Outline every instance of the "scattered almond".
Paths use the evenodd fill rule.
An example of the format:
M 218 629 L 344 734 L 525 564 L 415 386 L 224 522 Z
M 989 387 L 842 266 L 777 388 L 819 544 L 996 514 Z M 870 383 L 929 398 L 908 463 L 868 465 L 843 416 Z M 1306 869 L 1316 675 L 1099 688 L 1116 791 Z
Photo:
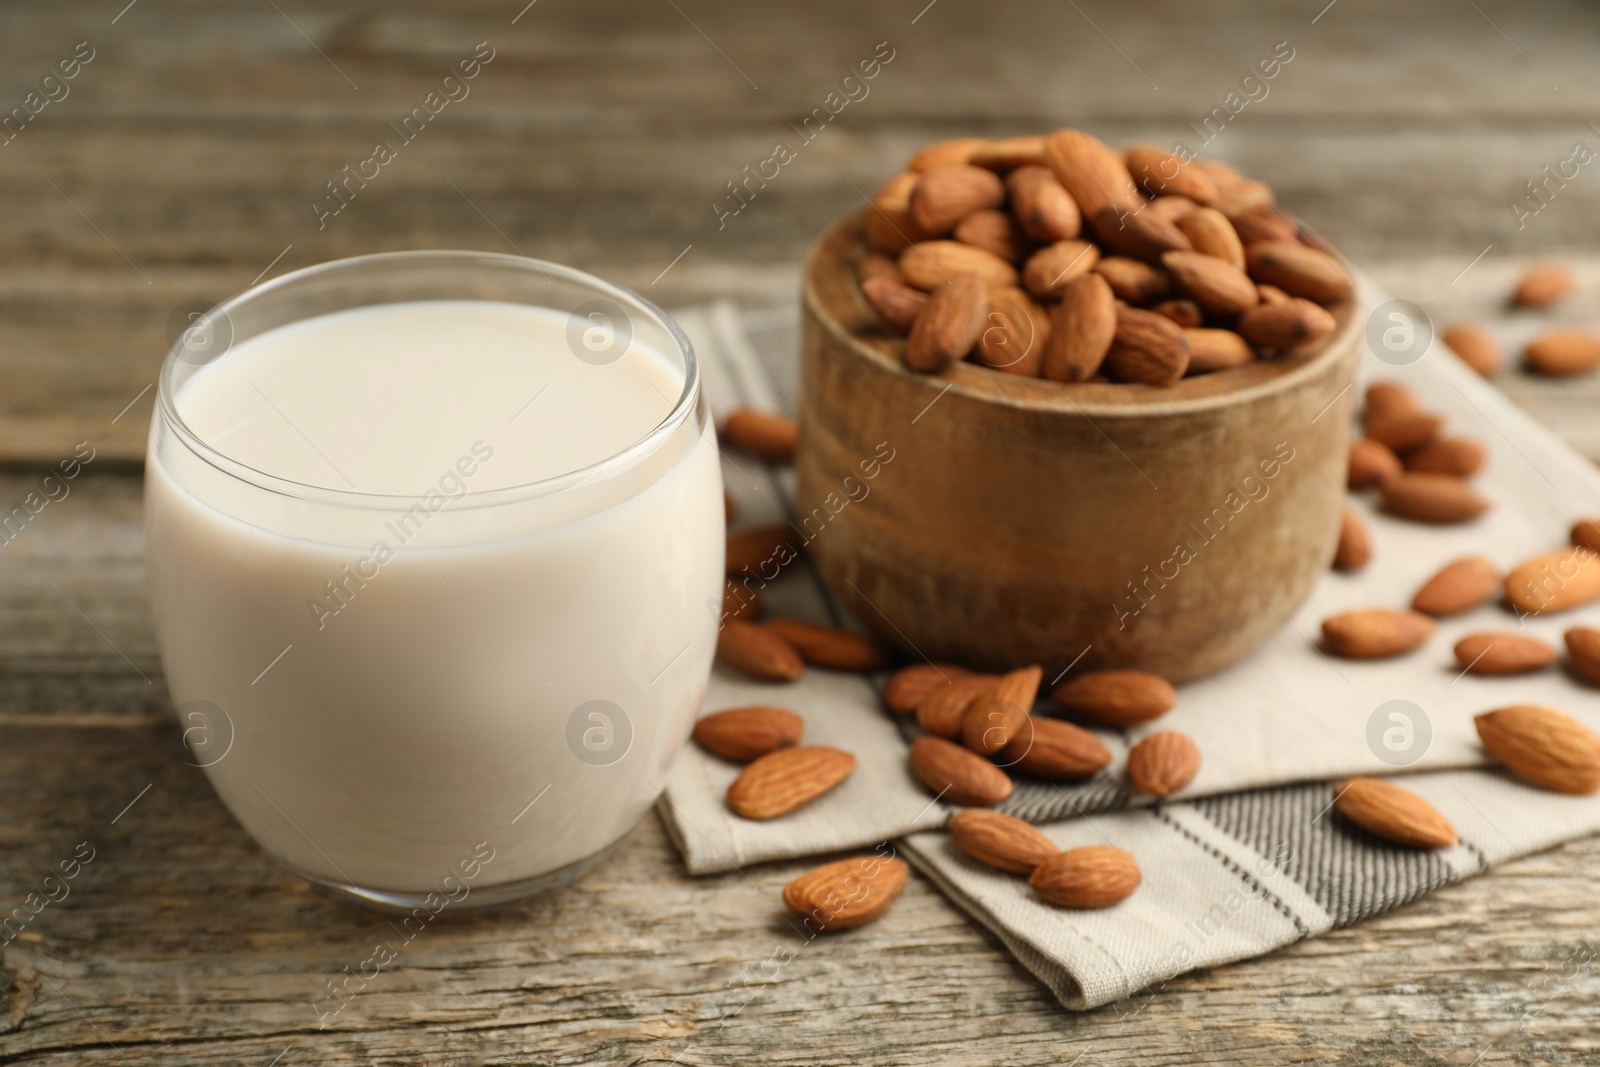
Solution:
M 1381 380 L 1369 386 L 1365 391 L 1363 400 L 1366 419 L 1380 417 L 1398 412 L 1416 412 L 1424 410 L 1421 402 L 1414 392 L 1400 382 L 1392 380 Z
M 1055 687 L 1050 697 L 1058 704 L 1111 726 L 1130 726 L 1150 721 L 1168 712 L 1176 702 L 1176 692 L 1170 683 L 1156 675 L 1136 670 L 1103 670 L 1083 674 Z
M 1353 441 L 1350 447 L 1348 467 L 1348 488 L 1361 489 L 1381 484 L 1389 479 L 1399 475 L 1403 468 L 1399 457 L 1386 445 L 1370 437 L 1362 437 Z
M 804 729 L 804 722 L 799 716 L 785 709 L 771 706 L 750 706 L 717 712 L 700 718 L 695 724 L 692 736 L 698 745 L 713 754 L 735 762 L 747 762 L 781 748 L 799 745 Z
M 1421 472 L 1451 475 L 1457 477 L 1468 477 L 1478 472 L 1486 460 L 1486 449 L 1475 439 L 1465 437 L 1443 437 L 1408 453 L 1404 458 L 1404 465 L 1407 470 Z
M 797 555 L 791 530 L 787 525 L 773 524 L 727 534 L 725 564 L 727 574 L 734 575 L 746 570 L 776 570 Z
M 1071 781 L 1090 777 L 1108 765 L 1113 757 L 1109 749 L 1095 734 L 1069 723 L 1047 717 L 1031 716 L 1025 725 L 996 757 L 1001 766 L 1034 777 L 1052 781 Z
M 1060 852 L 1042 861 L 1029 878 L 1029 884 L 1041 899 L 1058 906 L 1077 909 L 1091 909 L 1111 906 L 1131 896 L 1140 884 L 1141 876 L 1137 862 L 1130 853 L 1107 845 L 1092 845 Z
M 1524 350 L 1524 361 L 1530 369 L 1546 375 L 1559 376 L 1586 372 L 1600 364 L 1600 334 L 1584 330 L 1561 330 L 1545 334 L 1529 342 Z
M 1591 681 L 1600 682 L 1600 630 L 1588 627 L 1575 627 L 1565 632 L 1564 639 L 1572 665 L 1583 675 Z
M 1417 794 L 1398 785 L 1372 778 L 1363 777 L 1349 780 L 1339 787 L 1334 804 L 1344 817 L 1366 831 L 1391 842 L 1417 848 L 1442 848 L 1454 844 L 1458 838 L 1455 828 L 1433 805 Z
M 1336 569 L 1348 571 L 1358 570 L 1366 566 L 1372 556 L 1372 545 L 1371 536 L 1364 521 L 1357 512 L 1347 506 L 1341 512 L 1339 535 L 1333 565 Z
M 1442 474 L 1408 472 L 1386 482 L 1380 488 L 1385 509 L 1393 515 L 1418 521 L 1442 524 L 1465 522 L 1475 518 L 1488 508 L 1489 504 L 1462 479 Z
M 1498 373 L 1504 363 L 1504 356 L 1498 343 L 1486 329 L 1474 323 L 1460 323 L 1447 328 L 1441 335 L 1441 339 L 1464 363 L 1481 376 L 1490 377 Z
M 792 463 L 798 442 L 799 427 L 795 420 L 776 413 L 750 408 L 740 408 L 731 413 L 725 422 L 724 435 L 729 445 L 771 462 Z
M 904 355 L 906 365 L 915 371 L 938 372 L 953 362 L 962 360 L 972 350 L 983 327 L 983 310 L 989 288 L 977 274 L 962 274 L 955 276 L 949 284 L 934 290 L 928 304 L 916 318 L 906 344 Z
M 1433 634 L 1434 624 L 1428 617 L 1417 612 L 1386 609 L 1365 609 L 1334 615 L 1322 622 L 1324 642 L 1330 651 L 1341 656 L 1354 659 L 1372 659 L 1396 656 L 1417 648 Z
M 735 618 L 725 621 L 718 635 L 716 655 L 724 662 L 756 678 L 766 681 L 794 681 L 804 673 L 804 663 L 798 652 L 778 634 L 746 620 Z
M 1513 294 L 1513 302 L 1519 305 L 1533 307 L 1547 306 L 1570 294 L 1576 288 L 1576 279 L 1571 269 L 1561 264 L 1540 264 L 1528 270 L 1519 282 Z
M 998 679 L 993 675 L 969 673 L 952 680 L 950 684 L 935 691 L 916 710 L 918 723 L 922 728 L 938 736 L 953 739 L 960 739 L 966 714 L 976 701 L 988 691 Z
M 868 671 L 880 669 L 888 663 L 889 653 L 877 639 L 855 631 L 791 619 L 775 619 L 768 623 L 768 629 L 777 634 L 790 644 L 807 664 L 824 668 L 845 671 Z
M 886 681 L 883 691 L 884 701 L 891 710 L 900 714 L 914 714 L 921 705 L 936 692 L 970 673 L 966 669 L 948 664 L 937 664 L 932 662 L 907 666 L 897 671 Z
M 952 843 L 973 858 L 989 866 L 1012 873 L 1029 874 L 1041 863 L 1060 852 L 1059 848 L 1034 826 L 1013 816 L 983 809 L 966 809 L 953 814 L 947 826 Z
M 1432 576 L 1416 593 L 1411 604 L 1413 610 L 1435 617 L 1452 616 L 1472 610 L 1486 603 L 1499 593 L 1503 585 L 1504 575 L 1491 559 L 1481 556 L 1472 556 L 1453 561 Z
M 1468 634 L 1454 645 L 1454 654 L 1463 671 L 1481 675 L 1508 675 L 1525 673 L 1541 669 L 1556 661 L 1559 655 L 1556 649 L 1543 641 L 1526 635 L 1506 632 Z
M 1543 554 L 1521 564 L 1507 575 L 1504 586 L 1506 599 L 1512 607 L 1525 614 L 1556 613 L 1578 607 L 1600 598 L 1600 554 L 1586 547 L 1576 546 Z
M 936 736 L 920 736 L 911 743 L 909 753 L 912 770 L 928 789 L 951 803 L 968 806 L 991 806 L 1005 800 L 1014 787 L 1005 772 L 966 748 Z
M 760 615 L 762 607 L 759 595 L 754 591 L 728 580 L 725 584 L 722 606 L 722 619 L 744 618 L 753 619 Z
M 1575 719 L 1557 710 L 1537 705 L 1515 705 L 1476 716 L 1475 723 L 1479 737 L 1489 754 L 1520 776 L 1545 789 L 1566 794 L 1588 795 L 1600 788 L 1600 737 Z
M 1164 731 L 1149 735 L 1137 743 L 1128 754 L 1126 771 L 1129 783 L 1136 790 L 1153 796 L 1166 797 L 1181 790 L 1193 780 L 1200 766 L 1201 753 L 1191 738 L 1178 731 Z
M 1575 546 L 1585 547 L 1594 552 L 1600 552 L 1600 519 L 1583 519 L 1574 524 L 1570 532 L 1570 541 Z
M 908 878 L 909 868 L 902 860 L 869 855 L 839 860 L 814 869 L 796 878 L 785 886 L 782 898 L 787 909 L 816 931 L 835 931 L 859 926 L 877 919 L 887 912 L 902 891 Z
M 1399 454 L 1424 447 L 1438 438 L 1444 423 L 1441 417 L 1425 411 L 1389 408 L 1369 409 L 1364 423 L 1367 436 L 1379 441 Z
M 856 765 L 855 757 L 843 751 L 821 746 L 780 748 L 758 758 L 744 769 L 728 788 L 726 798 L 729 808 L 742 817 L 759 821 L 772 819 L 797 809 L 836 787 L 852 773 Z
M 1009 672 L 1001 677 L 973 703 L 963 718 L 962 741 L 968 748 L 982 755 L 990 755 L 1006 747 L 1027 722 L 1042 678 L 1042 668 L 1034 666 Z

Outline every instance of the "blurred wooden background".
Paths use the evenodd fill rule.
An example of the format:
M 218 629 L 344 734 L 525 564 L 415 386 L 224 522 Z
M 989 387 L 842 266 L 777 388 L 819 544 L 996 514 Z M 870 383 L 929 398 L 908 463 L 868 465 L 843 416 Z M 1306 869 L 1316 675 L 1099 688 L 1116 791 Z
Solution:
M 1585 166 L 1520 223 L 1511 205 L 1582 142 L 1600 151 L 1600 8 L 1567 0 L 1525 6 L 1497 0 L 981 4 L 955 0 L 757 5 L 716 0 L 346 3 L 133 0 L 35 6 L 15 0 L 0 7 L 0 255 L 0 506 L 11 507 L 82 440 L 96 449 L 87 474 L 0 553 L 0 911 L 16 905 L 78 840 L 95 840 L 103 858 L 0 953 L 0 1060 L 36 1064 L 273 1063 L 791 1063 L 1590 1062 L 1600 1033 L 1593 878 L 1600 873 L 1600 844 L 1580 842 L 1271 958 L 1175 980 L 1148 1000 L 1074 1017 L 920 879 L 883 923 L 811 947 L 776 979 L 746 980 L 782 934 L 776 894 L 799 864 L 689 882 L 653 820 L 575 890 L 434 931 L 385 982 L 321 1032 L 308 1005 L 345 963 L 362 959 L 380 920 L 321 897 L 262 858 L 179 755 L 143 596 L 138 471 L 159 363 L 186 314 L 287 269 L 377 250 L 452 247 L 521 252 L 605 274 L 668 307 L 720 297 L 761 304 L 792 299 L 808 241 L 929 139 L 1083 125 L 1112 142 L 1182 140 L 1282 41 L 1295 57 L 1204 149 L 1261 178 L 1392 292 L 1424 304 L 1438 323 L 1479 316 L 1513 344 L 1544 322 L 1600 319 L 1600 163 Z M 312 205 L 425 98 L 482 41 L 494 50 L 464 99 L 449 104 L 321 229 Z M 1538 381 L 1509 370 L 1502 387 L 1593 458 L 1600 458 L 1594 384 Z M 1551 255 L 1575 263 L 1587 289 L 1552 315 L 1509 314 L 1503 296 L 1526 262 Z M 813 142 L 794 130 L 883 41 L 894 57 Z M 784 141 L 797 155 L 738 215 L 717 221 L 727 188 Z M 26 103 L 62 61 L 93 53 L 57 98 L 29 117 Z

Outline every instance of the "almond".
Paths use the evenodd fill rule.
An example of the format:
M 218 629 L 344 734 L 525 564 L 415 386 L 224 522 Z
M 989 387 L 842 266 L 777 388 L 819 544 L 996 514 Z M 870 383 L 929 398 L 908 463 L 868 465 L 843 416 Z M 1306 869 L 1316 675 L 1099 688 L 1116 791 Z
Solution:
M 751 528 L 727 535 L 725 565 L 728 574 L 736 575 L 745 570 L 759 571 L 770 570 L 774 571 L 796 557 L 797 553 L 791 529 L 785 525 L 775 524 Z
M 1556 613 L 1584 605 L 1600 597 L 1600 554 L 1580 546 L 1561 549 L 1528 560 L 1511 571 L 1504 582 L 1505 596 L 1512 607 L 1525 614 Z
M 1051 330 L 1049 314 L 1024 291 L 1015 287 L 990 287 L 983 315 L 984 324 L 979 334 L 974 358 L 983 365 L 1012 374 L 1038 376 Z
M 918 241 L 900 254 L 899 267 L 911 286 L 926 291 L 933 291 L 947 285 L 955 278 L 965 274 L 974 274 L 990 285 L 1015 285 L 1018 279 L 1017 272 L 1012 265 L 991 252 L 955 241 L 943 240 Z
M 1042 679 L 1042 668 L 1033 666 L 1006 673 L 972 704 L 963 718 L 962 741 L 968 748 L 982 755 L 990 755 L 1006 747 L 1023 728 L 1028 719 Z
M 1164 731 L 1149 735 L 1137 743 L 1128 754 L 1126 771 L 1129 783 L 1136 791 L 1165 798 L 1182 789 L 1192 781 L 1198 771 L 1201 760 L 1200 751 L 1191 738 L 1178 731 Z
M 1546 375 L 1558 376 L 1585 372 L 1600 364 L 1600 334 L 1584 330 L 1562 330 L 1545 334 L 1528 343 L 1524 351 L 1524 361 L 1530 369 Z
M 1571 269 L 1561 264 L 1541 264 L 1530 269 L 1519 282 L 1513 294 L 1513 302 L 1521 306 L 1542 307 L 1553 303 L 1570 294 L 1576 287 L 1576 280 Z
M 1329 617 L 1322 622 L 1323 641 L 1330 651 L 1345 658 L 1360 659 L 1387 658 L 1411 651 L 1426 642 L 1433 632 L 1434 624 L 1428 617 L 1417 612 L 1376 608 L 1347 612 Z
M 1565 632 L 1564 639 L 1572 665 L 1590 681 L 1600 682 L 1600 630 L 1587 627 L 1575 627 Z
M 1371 778 L 1363 777 L 1349 780 L 1339 787 L 1334 803 L 1341 815 L 1362 829 L 1391 842 L 1418 848 L 1441 848 L 1454 844 L 1458 838 L 1455 828 L 1435 807 L 1419 795 L 1398 785 Z
M 1044 377 L 1057 381 L 1072 382 L 1086 381 L 1096 375 L 1113 341 L 1117 320 L 1117 307 L 1114 295 L 1107 281 L 1099 274 L 1085 274 L 1071 280 L 1061 291 L 1061 302 L 1050 311 L 1051 330 L 1043 352 L 1041 371 Z
M 1600 552 L 1600 519 L 1583 519 L 1574 524 L 1570 532 L 1570 542 L 1575 546 L 1585 547 L 1595 552 Z
M 1114 380 L 1164 386 L 1173 384 L 1184 376 L 1190 359 L 1189 346 L 1182 329 L 1168 319 L 1152 312 L 1126 307 L 1118 307 L 1113 341 L 1103 364 L 1104 371 Z
M 1262 303 L 1279 304 L 1287 304 L 1297 299 L 1273 285 L 1257 284 L 1257 291 Z
M 1078 206 L 1066 189 L 1046 166 L 1022 166 L 1009 174 L 1005 182 L 1010 198 L 1010 208 L 1022 230 L 1039 241 L 1052 242 L 1078 237 L 1083 226 Z
M 1498 373 L 1505 359 L 1499 345 L 1490 333 L 1478 324 L 1461 323 L 1450 326 L 1442 332 L 1441 339 L 1462 361 L 1481 376 L 1490 377 Z
M 979 862 L 1010 873 L 1030 874 L 1040 863 L 1062 851 L 1034 826 L 1013 816 L 981 809 L 966 809 L 953 814 L 947 826 L 952 843 Z
M 987 139 L 976 137 L 961 137 L 933 143 L 925 146 L 912 155 L 906 167 L 909 171 L 921 173 L 942 166 L 969 163 L 973 157 L 987 148 L 990 143 Z
M 1071 781 L 1089 777 L 1110 764 L 1112 755 L 1108 747 L 1092 733 L 1069 723 L 1047 717 L 1031 716 L 1023 728 L 997 756 L 1000 765 L 1034 777 L 1052 781 Z
M 867 300 L 877 314 L 896 332 L 902 335 L 908 335 L 916 319 L 930 299 L 927 294 L 904 284 L 881 277 L 867 279 L 861 286 Z
M 904 356 L 906 365 L 917 372 L 934 373 L 963 358 L 971 351 L 983 326 L 983 310 L 989 288 L 982 278 L 974 274 L 962 274 L 954 277 L 950 283 L 933 291 L 928 304 L 916 318 L 906 344 Z
M 756 678 L 766 681 L 793 681 L 804 673 L 804 664 L 798 652 L 777 634 L 746 620 L 736 618 L 725 621 L 718 635 L 716 654 L 724 662 Z
M 947 664 L 939 664 L 931 662 L 904 667 L 892 674 L 886 682 L 883 691 L 884 701 L 891 710 L 900 714 L 913 714 L 933 694 L 959 678 L 966 677 L 970 673 L 963 668 Z
M 1166 713 L 1176 703 L 1176 692 L 1170 683 L 1156 675 L 1134 670 L 1103 670 L 1083 674 L 1057 686 L 1051 694 L 1053 700 L 1067 709 L 1078 712 L 1111 726 L 1130 726 L 1150 721 Z
M 1447 475 L 1426 473 L 1405 473 L 1386 482 L 1381 488 L 1384 507 L 1390 514 L 1419 521 L 1444 524 L 1468 521 L 1479 515 L 1490 506 L 1464 480 Z
M 1253 344 L 1270 349 L 1289 349 L 1312 343 L 1331 333 L 1335 326 L 1335 319 L 1327 310 L 1309 300 L 1291 298 L 1287 303 L 1280 303 L 1269 300 L 1248 309 L 1240 315 L 1235 327 L 1240 334 Z
M 1434 574 L 1416 593 L 1411 604 L 1413 610 L 1435 617 L 1452 616 L 1472 610 L 1488 602 L 1501 590 L 1504 576 L 1494 562 L 1483 556 L 1473 556 L 1453 561 Z
M 1489 754 L 1520 776 L 1545 789 L 1566 794 L 1588 795 L 1600 788 L 1600 737 L 1573 718 L 1555 709 L 1534 705 L 1517 705 L 1499 709 L 1477 716 L 1474 721 L 1481 741 Z
M 1381 380 L 1370 385 L 1365 391 L 1363 399 L 1365 418 L 1380 417 L 1398 412 L 1416 412 L 1424 410 L 1420 400 L 1409 388 L 1395 380 Z
M 781 748 L 799 745 L 804 729 L 804 722 L 799 716 L 785 709 L 771 706 L 750 706 L 721 711 L 700 718 L 695 724 L 692 736 L 698 745 L 713 754 L 735 762 L 747 762 Z
M 1341 514 L 1339 534 L 1333 565 L 1336 569 L 1350 571 L 1362 569 L 1370 561 L 1372 553 L 1371 535 L 1359 514 L 1349 507 L 1345 507 Z
M 1186 372 L 1190 375 L 1209 373 L 1240 367 L 1255 360 L 1255 351 L 1243 337 L 1231 330 L 1210 328 L 1190 328 L 1183 331 L 1190 348 L 1190 359 Z
M 1425 411 L 1382 408 L 1376 411 L 1369 410 L 1364 421 L 1366 434 L 1386 445 L 1399 454 L 1424 447 L 1438 438 L 1444 424 L 1441 417 Z
M 1089 216 L 1092 227 L 1102 243 L 1120 253 L 1144 260 L 1158 261 L 1165 252 L 1176 250 L 1192 251 L 1192 246 L 1187 236 L 1172 222 L 1145 210 L 1142 204 L 1134 210 L 1126 211 L 1115 208 L 1106 208 Z
M 1192 162 L 1211 176 L 1218 189 L 1218 199 L 1211 205 L 1231 216 L 1244 213 L 1270 211 L 1275 203 L 1275 197 L 1270 187 L 1264 182 L 1250 181 L 1229 165 L 1219 160 L 1203 160 L 1197 159 Z
M 1129 852 L 1106 845 L 1092 845 L 1060 852 L 1043 861 L 1030 876 L 1029 883 L 1041 899 L 1058 906 L 1077 909 L 1103 908 L 1124 900 L 1138 888 L 1142 877 L 1137 862 Z
M 1270 242 L 1298 243 L 1299 238 L 1298 228 L 1283 215 L 1274 211 L 1259 212 L 1225 212 L 1244 246 Z
M 791 619 L 774 619 L 766 627 L 794 647 L 807 664 L 824 668 L 845 671 L 869 671 L 881 669 L 888 663 L 888 652 L 878 640 L 868 635 L 838 627 L 822 625 Z
M 903 890 L 910 870 L 903 860 L 869 855 L 839 860 L 808 871 L 787 884 L 783 892 L 784 906 L 814 931 L 834 931 L 856 927 L 872 921 L 885 914 Z
M 1249 275 L 1257 281 L 1276 286 L 1292 295 L 1324 303 L 1342 299 L 1350 294 L 1353 288 L 1351 279 L 1343 266 L 1331 256 L 1297 242 L 1281 241 L 1268 241 L 1249 245 L 1246 250 L 1246 263 Z
M 1218 189 L 1215 179 L 1202 168 L 1188 164 L 1155 144 L 1141 143 L 1126 149 L 1124 159 L 1136 185 L 1155 197 L 1170 195 L 1183 196 L 1202 204 L 1209 204 L 1218 198 Z
M 869 247 L 891 254 L 897 254 L 909 245 L 927 238 L 911 217 L 910 204 L 912 193 L 918 182 L 918 174 L 902 173 L 892 177 L 879 188 L 872 201 L 872 207 L 867 216 L 867 234 Z
M 750 408 L 740 408 L 729 414 L 725 424 L 723 434 L 728 443 L 736 448 L 771 462 L 780 463 L 792 463 L 798 442 L 799 426 L 795 420 L 776 413 Z
M 1008 213 L 993 209 L 981 209 L 968 214 L 956 224 L 952 235 L 957 241 L 983 249 L 1010 263 L 1020 263 L 1032 249 L 1032 243 Z
M 1349 453 L 1347 482 L 1350 489 L 1360 489 L 1378 485 L 1400 474 L 1403 468 L 1399 457 L 1385 444 L 1369 437 L 1361 437 L 1352 442 Z
M 1486 632 L 1467 635 L 1455 644 L 1453 652 L 1464 672 L 1482 675 L 1506 675 L 1526 673 L 1546 667 L 1558 659 L 1559 652 L 1544 641 L 1525 635 L 1509 632 Z
M 971 706 L 989 690 L 998 679 L 992 675 L 967 673 L 932 693 L 916 710 L 918 724 L 924 729 L 940 737 L 955 739 L 961 736 L 964 719 Z
M 1201 327 L 1203 323 L 1203 315 L 1198 305 L 1188 299 L 1168 299 L 1157 304 L 1150 309 L 1168 318 L 1187 330 Z
M 1115 208 L 1131 211 L 1143 206 L 1144 200 L 1134 186 L 1131 174 L 1119 154 L 1093 136 L 1079 130 L 1063 129 L 1047 137 L 1044 152 L 1045 162 L 1084 214 L 1091 217 L 1102 209 Z
M 1122 256 L 1108 256 L 1100 259 L 1094 269 L 1096 273 L 1105 278 L 1116 298 L 1138 306 L 1145 306 L 1170 296 L 1172 289 L 1172 281 L 1165 271 L 1140 260 Z
M 1195 252 L 1223 260 L 1242 271 L 1245 265 L 1244 247 L 1232 223 L 1221 212 L 1209 207 L 1199 207 L 1177 218 L 1176 223 L 1181 231 L 1189 238 Z
M 938 235 L 946 234 L 960 221 L 975 211 L 997 207 L 1005 198 L 1004 185 L 993 171 L 961 163 L 933 167 L 923 172 L 911 196 L 910 204 L 912 217 L 925 234 Z
M 1044 157 L 1045 135 L 1024 135 L 990 141 L 973 153 L 968 162 L 1001 172 L 1006 172 L 1032 165 L 1042 165 Z
M 1170 251 L 1162 255 L 1161 260 L 1178 291 L 1191 298 L 1210 314 L 1221 316 L 1235 316 L 1260 302 L 1256 287 L 1243 270 L 1221 259 L 1199 252 Z
M 757 618 L 761 612 L 761 602 L 758 593 L 738 583 L 728 580 L 725 584 L 722 605 L 722 619 L 743 618 Z
M 855 768 L 857 759 L 849 753 L 822 746 L 781 748 L 760 757 L 748 765 L 729 786 L 725 797 L 729 808 L 742 817 L 753 820 L 768 820 L 795 810 L 831 790 L 847 778 Z
M 1066 239 L 1045 247 L 1036 252 L 1025 262 L 1022 272 L 1023 286 L 1035 297 L 1042 300 L 1057 297 L 1074 278 L 1092 271 L 1099 261 L 1099 249 L 1089 242 L 1073 239 Z
M 1457 477 L 1468 477 L 1478 472 L 1485 462 L 1486 452 L 1482 444 L 1472 438 L 1462 437 L 1446 437 L 1434 441 L 1408 453 L 1403 460 L 1406 470 L 1451 475 Z
M 857 281 L 864 286 L 866 282 L 874 278 L 880 278 L 903 284 L 903 277 L 895 259 L 880 251 L 867 251 L 857 263 Z
M 962 806 L 991 806 L 1007 799 L 1013 788 L 1011 780 L 1003 771 L 969 750 L 939 737 L 921 735 L 911 743 L 909 751 L 911 768 L 922 783 L 941 798 Z

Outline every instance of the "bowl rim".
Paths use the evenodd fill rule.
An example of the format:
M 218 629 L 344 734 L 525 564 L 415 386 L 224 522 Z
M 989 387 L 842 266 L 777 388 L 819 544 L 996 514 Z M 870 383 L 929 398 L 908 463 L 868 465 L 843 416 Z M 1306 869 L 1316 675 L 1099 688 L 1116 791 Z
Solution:
M 1258 400 L 1298 387 L 1338 363 L 1359 335 L 1361 298 L 1359 282 L 1350 297 L 1328 306 L 1336 321 L 1335 329 L 1324 338 L 1272 360 L 1258 361 L 1242 368 L 1183 378 L 1172 386 L 1098 382 L 1069 383 L 1005 373 L 964 360 L 935 375 L 909 370 L 899 355 L 904 339 L 884 329 L 878 335 L 864 336 L 848 325 L 820 293 L 818 283 L 825 270 L 835 270 L 855 281 L 855 255 L 867 249 L 864 230 L 869 206 L 833 221 L 815 241 L 805 259 L 802 304 L 856 356 L 927 391 L 932 399 L 950 392 L 966 399 L 1035 412 L 1050 412 L 1115 419 L 1195 414 Z M 859 320 L 881 324 L 857 285 L 852 284 Z M 1322 248 L 1355 277 L 1348 261 L 1334 249 Z M 1230 385 L 1245 372 L 1252 372 L 1250 382 Z

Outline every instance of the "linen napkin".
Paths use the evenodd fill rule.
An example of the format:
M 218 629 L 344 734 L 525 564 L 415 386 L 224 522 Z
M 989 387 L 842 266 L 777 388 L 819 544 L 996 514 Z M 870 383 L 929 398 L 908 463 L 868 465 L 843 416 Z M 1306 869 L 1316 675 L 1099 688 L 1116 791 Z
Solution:
M 1507 703 L 1547 703 L 1600 727 L 1597 693 L 1558 669 L 1519 678 L 1464 677 L 1449 650 L 1461 636 L 1477 630 L 1518 628 L 1556 644 L 1568 626 L 1600 619 L 1594 610 L 1520 621 L 1496 605 L 1443 621 L 1428 645 L 1407 657 L 1374 663 L 1332 659 L 1315 645 L 1322 617 L 1362 606 L 1406 607 L 1413 591 L 1445 561 L 1483 553 L 1505 566 L 1561 545 L 1573 519 L 1600 511 L 1600 473 L 1435 343 L 1427 356 L 1400 367 L 1367 352 L 1361 377 L 1399 379 L 1448 420 L 1448 432 L 1469 434 L 1488 444 L 1491 459 L 1475 484 L 1495 505 L 1482 519 L 1457 527 L 1430 527 L 1393 520 L 1356 500 L 1374 533 L 1374 559 L 1357 575 L 1330 573 L 1280 634 L 1255 656 L 1218 676 L 1182 686 L 1176 709 L 1148 727 L 1100 733 L 1115 757 L 1109 768 L 1087 782 L 1061 785 L 1023 780 L 1000 809 L 1040 824 L 1062 844 L 1110 840 L 1139 857 L 1146 885 L 1119 907 L 1087 916 L 1038 905 L 1024 881 L 972 864 L 937 831 L 954 808 L 934 801 L 909 773 L 903 743 L 916 729 L 890 718 L 869 679 L 816 670 L 782 690 L 715 669 L 703 711 L 776 701 L 806 717 L 808 741 L 854 752 L 859 768 L 844 785 L 795 813 L 765 824 L 728 813 L 721 796 L 739 769 L 689 746 L 670 769 L 659 812 L 692 873 L 708 873 L 762 861 L 867 846 L 906 835 L 907 857 L 998 936 L 1072 1008 L 1093 1007 L 1196 967 L 1247 957 L 1399 905 L 1504 858 L 1591 832 L 1600 824 L 1600 801 L 1555 797 L 1515 784 L 1497 771 L 1418 774 L 1485 766 L 1472 715 Z M 702 359 L 709 399 L 719 413 L 744 404 L 793 411 L 799 322 L 794 307 L 746 310 L 723 304 L 679 314 Z M 1378 843 L 1326 811 L 1336 777 L 1401 772 L 1463 831 L 1463 843 L 1446 852 L 1421 854 Z M 1156 729 L 1178 729 L 1194 738 L 1205 758 L 1182 802 L 1125 812 L 1150 800 L 1120 786 L 1128 746 Z M 724 476 L 745 525 L 786 521 L 791 474 L 725 451 Z M 803 569 L 764 592 L 769 613 L 845 623 L 812 573 Z M 1386 299 L 1363 280 L 1363 307 L 1376 308 Z

